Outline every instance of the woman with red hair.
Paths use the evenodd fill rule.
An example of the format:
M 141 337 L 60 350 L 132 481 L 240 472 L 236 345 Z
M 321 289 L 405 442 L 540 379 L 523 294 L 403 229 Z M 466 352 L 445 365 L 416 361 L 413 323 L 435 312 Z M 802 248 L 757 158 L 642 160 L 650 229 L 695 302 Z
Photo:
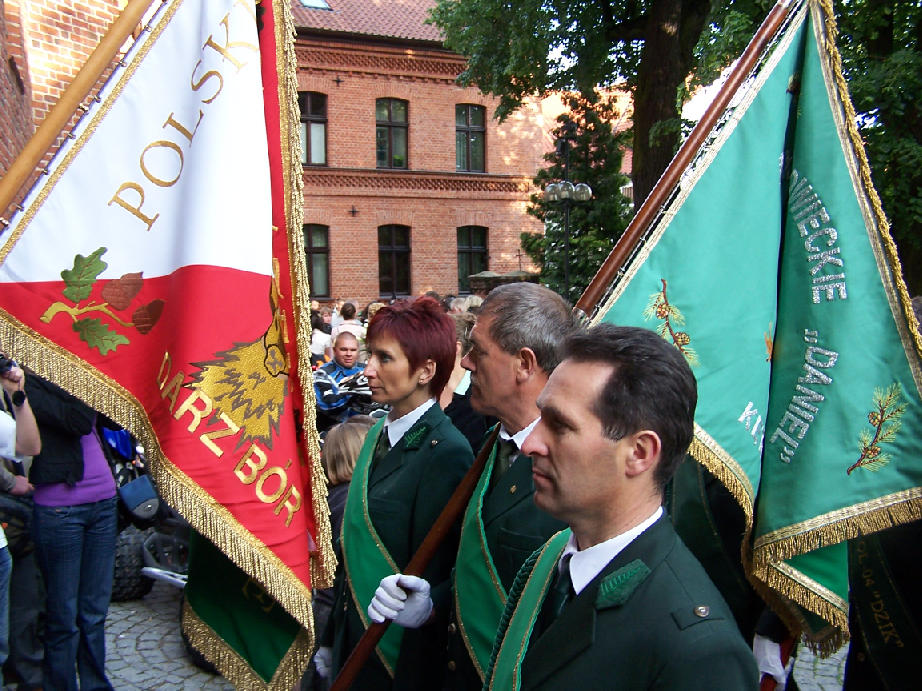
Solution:
M 367 610 L 383 578 L 393 577 L 392 591 L 406 604 L 355 681 L 354 689 L 427 688 L 442 675 L 445 661 L 449 579 L 458 543 L 459 525 L 442 543 L 420 580 L 398 575 L 404 570 L 473 460 L 469 444 L 436 403 L 454 366 L 456 337 L 453 323 L 434 299 L 425 297 L 412 301 L 400 301 L 380 309 L 369 323 L 366 339 L 368 358 L 364 372 L 374 401 L 390 405 L 390 413 L 370 430 L 360 453 L 349 488 L 341 537 L 341 569 L 337 577 L 336 600 L 323 643 L 315 658 L 318 670 L 337 672 L 371 621 Z M 426 593 L 414 589 L 424 582 Z

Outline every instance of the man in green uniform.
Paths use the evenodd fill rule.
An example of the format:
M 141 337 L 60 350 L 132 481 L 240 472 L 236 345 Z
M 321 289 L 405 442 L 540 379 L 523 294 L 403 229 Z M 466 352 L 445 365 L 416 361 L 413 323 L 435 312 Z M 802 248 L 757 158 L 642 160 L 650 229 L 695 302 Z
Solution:
M 531 553 L 565 525 L 534 506 L 531 459 L 519 451 L 522 443 L 540 418 L 535 401 L 561 357 L 561 344 L 575 328 L 568 305 L 560 296 L 537 284 L 521 283 L 497 286 L 483 302 L 471 335 L 473 346 L 461 364 L 471 372 L 471 406 L 480 413 L 500 419 L 500 432 L 465 514 L 453 582 L 453 607 L 449 633 L 449 652 L 444 689 L 480 689 L 504 603 L 517 571 Z M 375 620 L 394 619 L 403 608 L 403 593 L 383 583 L 367 614 Z M 433 689 L 439 686 L 439 680 L 433 679 Z
M 566 358 L 553 373 L 538 400 L 541 418 L 521 449 L 532 457 L 536 505 L 571 526 L 553 537 L 523 565 L 511 590 L 487 675 L 485 689 L 755 689 L 758 677 L 755 661 L 722 597 L 676 534 L 662 507 L 662 491 L 691 442 L 697 393 L 695 379 L 680 352 L 649 330 L 605 324 L 567 339 Z

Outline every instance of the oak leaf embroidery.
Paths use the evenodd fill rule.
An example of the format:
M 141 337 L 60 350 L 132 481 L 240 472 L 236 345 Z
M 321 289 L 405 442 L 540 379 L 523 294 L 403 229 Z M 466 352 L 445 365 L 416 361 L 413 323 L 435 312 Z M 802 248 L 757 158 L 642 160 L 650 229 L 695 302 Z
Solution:
M 65 284 L 62 295 L 73 304 L 62 301 L 54 302 L 41 317 L 41 322 L 50 323 L 60 312 L 69 315 L 73 321 L 72 328 L 91 348 L 97 348 L 102 355 L 106 355 L 121 345 L 131 343 L 124 330 L 136 329 L 141 334 L 147 334 L 158 321 L 163 309 L 164 302 L 158 298 L 133 310 L 130 321 L 122 318 L 115 312 L 121 312 L 131 307 L 143 284 L 142 272 L 127 273 L 116 279 L 111 279 L 105 282 L 100 293 L 103 301 L 99 302 L 89 300 L 94 287 L 99 281 L 99 275 L 109 266 L 102 258 L 108 248 L 100 247 L 87 257 L 79 254 L 75 256 L 72 268 L 60 272 Z

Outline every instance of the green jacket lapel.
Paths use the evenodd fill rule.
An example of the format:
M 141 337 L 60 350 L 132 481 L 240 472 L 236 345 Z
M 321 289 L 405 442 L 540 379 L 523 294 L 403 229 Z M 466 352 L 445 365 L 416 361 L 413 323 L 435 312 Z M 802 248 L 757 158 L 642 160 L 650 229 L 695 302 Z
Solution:
M 485 525 L 489 524 L 524 500 L 531 500 L 534 490 L 532 475 L 532 461 L 529 456 L 519 453 L 514 461 L 508 469 L 488 492 L 484 499 L 482 518 Z
M 629 606 L 633 593 L 662 561 L 675 541 L 675 533 L 664 515 L 633 541 L 608 564 L 565 609 L 540 638 L 531 641 L 523 665 L 523 689 L 539 685 L 595 642 L 597 610 Z M 608 583 L 600 598 L 600 585 Z

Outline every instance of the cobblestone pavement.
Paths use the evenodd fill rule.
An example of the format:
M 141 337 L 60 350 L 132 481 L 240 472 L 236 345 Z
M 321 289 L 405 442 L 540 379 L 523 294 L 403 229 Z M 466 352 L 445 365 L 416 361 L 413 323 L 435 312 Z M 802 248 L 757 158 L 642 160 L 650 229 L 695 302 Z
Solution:
M 204 671 L 193 665 L 187 656 L 180 633 L 179 614 L 181 590 L 171 585 L 156 580 L 151 592 L 139 600 L 110 604 L 106 626 L 106 671 L 115 691 L 141 691 L 168 689 L 223 691 L 234 688 L 225 678 Z
M 162 582 L 155 582 L 152 591 L 140 600 L 111 604 L 107 620 L 107 674 L 116 691 L 148 691 L 164 689 L 188 690 L 229 691 L 234 687 L 223 677 L 210 674 L 193 665 L 187 656 L 180 634 L 179 621 L 180 589 Z M 847 647 L 825 660 L 812 655 L 808 649 L 801 647 L 795 664 L 794 675 L 801 691 L 841 691 Z

